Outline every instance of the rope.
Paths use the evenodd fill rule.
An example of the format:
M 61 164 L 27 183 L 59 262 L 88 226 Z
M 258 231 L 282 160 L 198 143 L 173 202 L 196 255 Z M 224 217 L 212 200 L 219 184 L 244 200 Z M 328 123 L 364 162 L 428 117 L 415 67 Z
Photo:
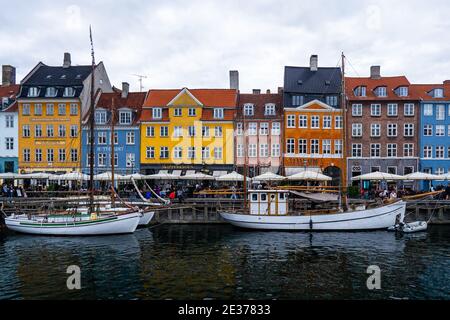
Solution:
M 170 204 L 170 200 L 167 200 L 161 197 L 148 185 L 146 181 L 144 181 L 144 182 L 147 187 L 155 196 L 155 197 L 165 204 Z
M 138 187 L 134 179 L 132 177 L 131 180 L 140 198 L 145 202 L 152 202 L 150 201 L 143 196 Z

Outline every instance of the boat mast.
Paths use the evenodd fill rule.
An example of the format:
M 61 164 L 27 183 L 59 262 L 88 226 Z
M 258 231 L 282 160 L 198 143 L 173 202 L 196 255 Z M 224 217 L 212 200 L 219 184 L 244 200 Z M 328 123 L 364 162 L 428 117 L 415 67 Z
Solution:
M 341 204 L 344 211 L 348 209 L 347 201 L 347 197 L 345 185 L 346 185 L 347 167 L 347 150 L 346 146 L 347 126 L 347 108 L 345 88 L 345 56 L 343 51 L 341 55 L 342 73 L 342 87 L 341 102 L 343 125 L 342 135 L 343 137 L 342 142 L 343 166 L 341 173 L 340 194 Z
M 91 25 L 89 29 L 90 33 L 91 51 L 92 60 L 90 97 L 89 120 L 90 128 L 89 133 L 90 131 L 89 143 L 90 141 L 90 150 L 89 154 L 90 164 L 89 162 L 90 168 L 89 190 L 90 206 L 90 212 L 93 213 L 94 193 L 94 140 L 95 142 L 94 135 L 94 128 L 95 124 L 94 111 L 94 89 L 95 79 L 94 75 L 95 67 L 95 63 L 94 48 L 93 43 Z
M 243 136 L 244 140 L 243 142 L 244 162 L 244 173 L 243 184 L 244 204 L 244 210 L 247 209 L 248 204 L 247 189 L 247 174 L 248 169 L 247 158 L 247 134 L 246 121 L 245 108 L 246 107 L 242 108 L 243 116 Z
M 111 111 L 112 109 L 111 124 L 111 176 L 111 197 L 112 205 L 114 208 L 115 204 L 115 188 L 114 190 L 115 184 L 115 132 L 115 100 L 113 96 L 112 100 L 112 104 Z

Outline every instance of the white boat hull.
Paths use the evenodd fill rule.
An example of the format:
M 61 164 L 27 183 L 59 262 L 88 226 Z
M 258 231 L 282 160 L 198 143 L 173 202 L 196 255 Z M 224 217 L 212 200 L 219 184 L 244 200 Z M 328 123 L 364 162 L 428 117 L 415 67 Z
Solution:
M 29 219 L 23 216 L 9 217 L 5 219 L 6 226 L 11 230 L 22 233 L 42 235 L 71 236 L 105 235 L 132 233 L 136 230 L 141 217 L 141 213 L 137 212 L 128 213 L 114 216 L 100 217 L 95 220 L 76 219 L 69 217 L 64 221 L 56 222 L 44 222 L 43 220 Z
M 260 215 L 240 214 L 229 212 L 219 212 L 224 220 L 235 226 L 243 228 L 264 230 L 321 231 L 348 231 L 385 229 L 396 224 L 398 217 L 402 222 L 405 214 L 406 206 L 405 201 L 392 204 L 377 208 L 344 213 L 317 215 L 300 215 L 296 216 L 288 215 L 279 216 L 273 215 Z
M 154 212 L 152 211 L 150 212 L 142 212 L 142 216 L 140 217 L 139 224 L 137 225 L 141 226 L 145 226 L 149 224 L 152 219 L 154 215 Z
M 102 206 L 98 208 L 99 210 L 100 216 L 104 215 L 104 212 L 108 213 L 106 214 L 111 214 L 111 212 L 118 214 L 125 211 L 129 211 L 131 209 L 124 207 L 118 207 L 112 208 L 104 206 Z M 141 216 L 138 225 L 141 226 L 145 226 L 149 224 L 154 215 L 154 212 L 141 211 Z M 87 214 L 89 208 L 85 207 L 78 207 L 76 210 L 78 213 Z M 69 209 L 66 211 L 70 212 L 74 210 L 73 209 Z

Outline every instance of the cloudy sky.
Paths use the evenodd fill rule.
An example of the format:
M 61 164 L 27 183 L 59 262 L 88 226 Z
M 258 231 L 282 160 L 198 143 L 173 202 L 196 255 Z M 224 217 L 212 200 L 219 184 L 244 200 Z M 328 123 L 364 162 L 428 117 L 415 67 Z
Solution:
M 16 65 L 19 81 L 39 61 L 52 65 L 62 64 L 63 52 L 71 52 L 73 64 L 90 64 L 89 24 L 92 24 L 97 60 L 104 61 L 112 83 L 119 87 L 122 81 L 128 81 L 134 91 L 139 89 L 138 78 L 132 74 L 147 75 L 143 83 L 145 88 L 199 87 L 220 88 L 229 86 L 228 71 L 234 69 L 239 70 L 241 91 L 248 92 L 254 88 L 274 90 L 283 83 L 283 67 L 287 65 L 308 66 L 310 54 L 319 54 L 319 66 L 338 66 L 341 51 L 345 52 L 349 62 L 348 75 L 367 76 L 370 65 L 381 64 L 383 75 L 406 74 L 412 82 L 421 83 L 440 82 L 450 78 L 450 2 L 446 0 L 417 1 L 413 0 L 349 0 L 345 1 L 321 0 L 310 1 L 298 0 L 261 0 L 257 1 L 221 0 L 217 1 L 195 0 L 139 0 L 15 1 L 0 0 L 2 26 L 0 30 L 0 63 Z

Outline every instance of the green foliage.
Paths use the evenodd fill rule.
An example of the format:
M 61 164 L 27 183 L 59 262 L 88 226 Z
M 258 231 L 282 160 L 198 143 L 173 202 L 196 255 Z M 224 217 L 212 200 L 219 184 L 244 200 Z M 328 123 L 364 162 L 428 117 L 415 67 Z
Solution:
M 359 195 L 359 187 L 357 186 L 348 186 L 347 190 L 348 194 L 348 196 L 354 198 L 354 197 L 358 197 Z

